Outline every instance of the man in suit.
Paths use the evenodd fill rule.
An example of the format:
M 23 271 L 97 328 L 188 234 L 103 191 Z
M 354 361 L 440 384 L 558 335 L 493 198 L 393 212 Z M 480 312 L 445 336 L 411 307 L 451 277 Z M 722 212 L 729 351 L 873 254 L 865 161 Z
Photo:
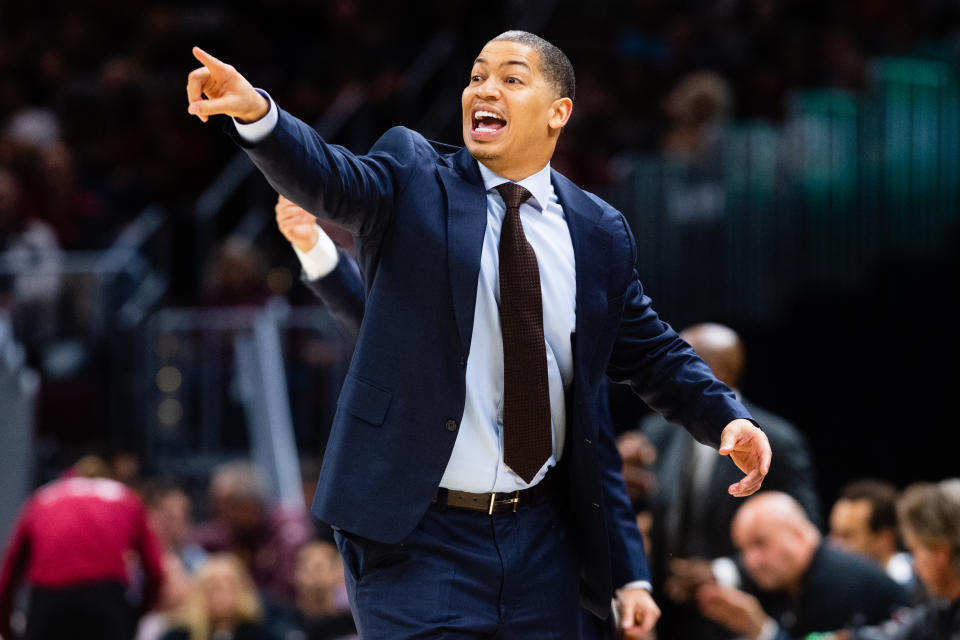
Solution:
M 276 219 L 279 231 L 291 244 L 301 263 L 303 283 L 323 302 L 328 310 L 354 340 L 358 332 L 364 311 L 364 299 L 362 278 L 354 260 L 341 248 L 336 245 L 314 216 L 280 195 L 275 206 Z M 613 628 L 583 609 L 581 634 L 585 640 L 596 640 L 615 637 Z M 600 418 L 610 424 L 609 403 L 606 393 L 601 393 L 601 405 Z
M 765 491 L 745 502 L 737 512 L 731 528 L 731 535 L 740 551 L 744 573 L 726 581 L 740 584 L 722 584 L 712 580 L 694 589 L 696 601 L 704 615 L 724 626 L 739 638 L 754 640 L 787 640 L 807 637 L 807 634 L 878 623 L 888 618 L 892 612 L 908 603 L 908 593 L 873 563 L 857 555 L 834 549 L 823 543 L 822 536 L 795 499 L 782 492 Z
M 188 112 L 204 120 L 221 113 L 235 119 L 228 131 L 278 191 L 307 210 L 320 212 L 355 235 L 366 291 L 366 312 L 340 398 L 313 506 L 314 515 L 334 526 L 348 572 L 348 591 L 361 635 L 369 637 L 578 637 L 578 599 L 598 616 L 606 616 L 614 589 L 627 633 L 637 638 L 649 631 L 660 614 L 650 594 L 645 558 L 624 488 L 612 433 L 598 427 L 596 397 L 603 374 L 630 385 L 647 401 L 735 460 L 746 475 L 728 489 L 738 497 L 757 491 L 770 464 L 769 442 L 732 394 L 653 311 L 633 269 L 636 247 L 622 214 L 549 168 L 557 140 L 573 109 L 573 68 L 559 49 L 530 33 L 508 32 L 487 43 L 476 60 L 462 98 L 464 149 L 436 144 L 405 128 L 390 129 L 364 157 L 326 143 L 316 132 L 281 110 L 232 67 L 195 48 L 201 64 L 188 78 Z
M 740 504 L 721 488 L 739 474 L 736 467 L 717 457 L 687 433 L 657 414 L 643 420 L 637 432 L 624 434 L 618 441 L 626 466 L 633 464 L 624 447 L 639 450 L 630 440 L 643 436 L 656 451 L 656 458 L 650 467 L 657 481 L 657 492 L 647 497 L 652 516 L 650 557 L 655 591 L 663 584 L 670 572 L 670 559 L 692 557 L 713 558 L 730 555 L 735 550 L 729 534 L 731 522 Z M 788 493 L 799 502 L 815 525 L 820 523 L 820 507 L 809 448 L 801 432 L 784 419 L 757 406 L 740 397 L 741 402 L 763 426 L 777 461 L 763 487 Z M 710 367 L 716 377 L 735 391 L 739 388 L 746 358 L 743 342 L 737 333 L 728 327 L 713 323 L 702 323 L 683 330 L 680 335 Z M 678 605 L 667 601 L 657 629 L 667 637 L 698 638 L 724 637 L 728 635 L 706 621 L 690 606 Z

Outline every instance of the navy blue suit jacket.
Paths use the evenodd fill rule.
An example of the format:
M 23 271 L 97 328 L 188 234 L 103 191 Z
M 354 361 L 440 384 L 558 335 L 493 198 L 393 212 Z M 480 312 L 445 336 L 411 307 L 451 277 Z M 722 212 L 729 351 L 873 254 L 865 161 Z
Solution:
M 322 140 L 313 129 L 281 110 L 278 125 L 266 139 L 252 146 L 230 132 L 277 191 L 307 210 L 323 215 L 354 233 L 366 291 L 366 308 L 353 357 L 340 396 L 313 505 L 314 515 L 332 525 L 380 542 L 397 542 L 411 532 L 429 507 L 450 456 L 464 408 L 466 363 L 470 348 L 482 243 L 487 220 L 486 195 L 477 163 L 466 150 L 430 142 L 411 130 L 397 127 L 384 134 L 367 155 L 359 156 Z M 683 425 L 697 438 L 716 447 L 725 424 L 750 415 L 684 341 L 654 313 L 634 270 L 637 246 L 620 212 L 553 171 L 552 182 L 566 216 L 576 260 L 576 329 L 573 335 L 574 381 L 568 393 L 567 441 L 558 473 L 581 565 L 581 593 L 584 606 L 605 618 L 613 587 L 649 577 L 639 537 L 627 534 L 626 521 L 636 530 L 620 476 L 620 461 L 609 429 L 599 429 L 598 396 L 603 375 L 630 385 L 650 406 Z M 624 534 L 608 535 L 608 522 Z

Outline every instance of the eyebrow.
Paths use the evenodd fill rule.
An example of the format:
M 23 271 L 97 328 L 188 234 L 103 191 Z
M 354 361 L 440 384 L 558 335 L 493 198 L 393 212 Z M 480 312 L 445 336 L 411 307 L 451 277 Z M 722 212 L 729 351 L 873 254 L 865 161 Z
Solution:
M 500 66 L 514 65 L 521 66 L 530 69 L 530 65 L 522 60 L 509 60 L 505 62 Z M 475 58 L 474 64 L 487 64 L 487 60 L 481 57 Z

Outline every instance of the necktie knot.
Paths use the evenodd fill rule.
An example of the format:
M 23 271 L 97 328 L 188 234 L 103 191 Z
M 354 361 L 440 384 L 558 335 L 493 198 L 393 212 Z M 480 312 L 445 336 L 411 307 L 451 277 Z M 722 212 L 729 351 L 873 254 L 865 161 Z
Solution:
M 507 209 L 517 209 L 533 195 L 525 187 L 513 182 L 507 182 L 499 185 L 496 188 L 502 197 Z

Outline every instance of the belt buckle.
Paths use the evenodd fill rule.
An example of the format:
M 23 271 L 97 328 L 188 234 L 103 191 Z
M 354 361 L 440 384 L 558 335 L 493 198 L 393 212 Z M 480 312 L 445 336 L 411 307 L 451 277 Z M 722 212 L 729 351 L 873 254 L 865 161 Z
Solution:
M 492 515 L 495 504 L 513 504 L 513 510 L 514 514 L 517 510 L 519 500 L 520 490 L 516 490 L 512 498 L 496 501 L 497 492 L 492 492 L 488 509 L 488 515 Z

